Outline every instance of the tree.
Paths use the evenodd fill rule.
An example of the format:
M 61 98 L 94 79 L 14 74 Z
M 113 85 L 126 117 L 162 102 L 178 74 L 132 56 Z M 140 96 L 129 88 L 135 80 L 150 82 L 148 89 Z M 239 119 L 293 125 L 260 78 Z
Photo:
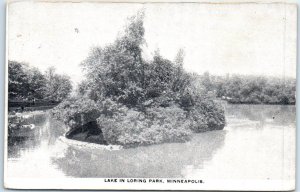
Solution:
M 207 91 L 211 91 L 213 90 L 213 86 L 209 72 L 205 72 L 202 77 L 202 83 L 205 88 Z
M 52 101 L 61 101 L 69 96 L 72 90 L 72 84 L 69 76 L 63 75 L 59 75 L 55 73 L 55 68 L 53 67 L 49 67 L 51 68 L 48 68 L 45 74 L 46 82 L 45 90 L 46 89 L 44 96 L 44 99 Z
M 93 48 L 90 53 L 87 59 L 83 61 L 82 65 L 87 75 L 87 82 L 91 85 L 87 88 L 93 89 L 94 94 L 93 98 L 97 100 L 104 97 L 110 97 L 115 100 L 128 104 L 137 104 L 137 97 L 134 97 L 127 91 L 130 90 L 142 97 L 140 90 L 145 86 L 145 63 L 142 58 L 142 49 L 141 47 L 144 42 L 144 34 L 143 21 L 144 13 L 140 11 L 138 14 L 128 19 L 130 22 L 125 29 L 125 33 L 112 44 L 103 48 Z
M 183 68 L 184 58 L 185 54 L 184 49 L 180 48 L 182 49 L 179 49 L 176 55 L 175 60 L 174 62 L 177 67 L 178 65 L 178 68 L 182 70 Z
M 33 68 L 28 70 L 28 82 L 30 86 L 29 85 L 29 89 L 30 97 L 32 98 L 39 99 L 43 99 L 43 97 L 46 91 L 45 87 L 46 83 L 46 79 L 44 75 L 36 68 Z
M 29 82 L 28 76 L 26 73 L 26 65 L 22 63 L 19 63 L 15 61 L 9 61 L 8 64 L 8 89 L 9 99 L 24 99 L 28 96 Z
M 55 73 L 55 68 L 51 67 L 46 71 L 45 75 L 40 72 L 37 68 L 30 67 L 26 64 L 13 61 L 9 61 L 8 68 L 8 89 L 9 99 L 25 100 L 42 99 L 56 101 L 61 101 L 67 97 L 71 92 L 72 88 L 72 84 L 69 77 L 65 75 L 59 75 Z
M 178 102 L 187 93 L 186 89 L 190 86 L 190 76 L 183 70 L 184 54 L 184 49 L 179 49 L 174 62 L 164 58 L 160 54 L 158 50 L 156 51 L 152 61 L 148 62 L 142 58 L 142 46 L 145 42 L 144 35 L 145 31 L 143 24 L 144 13 L 140 12 L 134 16 L 129 18 L 129 22 L 125 27 L 125 32 L 111 44 L 105 47 L 96 47 L 92 49 L 88 57 L 82 63 L 83 68 L 87 76 L 87 81 L 80 86 L 80 92 L 88 94 L 90 99 L 97 101 L 106 98 L 110 98 L 115 101 L 120 102 L 128 106 L 143 106 L 143 103 L 149 103 L 149 100 L 154 99 L 159 103 L 163 103 L 164 107 L 167 102 Z

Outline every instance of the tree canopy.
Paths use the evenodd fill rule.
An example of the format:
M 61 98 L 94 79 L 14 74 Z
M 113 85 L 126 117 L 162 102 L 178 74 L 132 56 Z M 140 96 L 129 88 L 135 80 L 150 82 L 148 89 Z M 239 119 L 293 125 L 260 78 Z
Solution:
M 36 99 L 52 101 L 61 101 L 69 96 L 72 90 L 72 84 L 69 76 L 64 75 L 60 75 L 55 73 L 55 69 L 53 67 L 48 69 L 45 74 L 41 73 L 37 68 L 31 67 L 27 64 L 21 63 L 14 61 L 9 61 L 8 66 L 8 92 L 10 100 L 29 100 Z
M 82 63 L 83 68 L 86 72 L 87 78 L 79 87 L 81 94 L 88 94 L 90 98 L 96 101 L 108 97 L 129 106 L 143 107 L 143 105 L 147 104 L 153 100 L 164 100 L 157 105 L 168 105 L 172 102 L 180 103 L 187 91 L 185 90 L 190 83 L 190 76 L 183 70 L 184 52 L 182 49 L 179 50 L 174 62 L 164 58 L 160 54 L 158 50 L 150 62 L 142 58 L 142 47 L 145 42 L 144 35 L 145 31 L 143 24 L 144 12 L 139 12 L 138 14 L 129 18 L 129 23 L 125 28 L 125 33 L 115 40 L 115 42 L 103 48 L 99 47 L 93 48 L 88 56 Z

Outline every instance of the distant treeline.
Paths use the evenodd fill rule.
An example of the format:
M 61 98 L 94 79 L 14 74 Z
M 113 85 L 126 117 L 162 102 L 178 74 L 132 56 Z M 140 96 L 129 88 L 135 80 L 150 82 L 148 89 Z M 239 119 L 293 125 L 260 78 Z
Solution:
M 60 75 L 55 73 L 55 68 L 52 67 L 48 68 L 43 74 L 38 68 L 30 67 L 26 64 L 13 61 L 9 61 L 8 66 L 8 97 L 9 103 L 24 105 L 29 103 L 54 103 L 59 102 L 66 98 L 70 94 L 72 89 L 72 85 L 69 77 L 65 75 Z
M 226 100 L 231 103 L 248 104 L 295 104 L 296 100 L 295 96 L 296 90 L 296 79 L 290 78 L 283 78 L 260 76 L 247 75 L 215 76 L 211 75 L 207 72 L 202 75 L 198 76 L 199 82 L 203 87 L 207 91 L 209 91 L 217 97 Z

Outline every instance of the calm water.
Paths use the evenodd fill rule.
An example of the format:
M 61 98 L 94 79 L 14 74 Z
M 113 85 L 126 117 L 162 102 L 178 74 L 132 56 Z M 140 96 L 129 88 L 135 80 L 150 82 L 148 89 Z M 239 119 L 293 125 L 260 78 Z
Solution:
M 27 117 L 28 123 L 35 124 L 35 128 L 22 138 L 9 138 L 7 172 L 9 177 L 55 178 L 64 177 L 158 177 L 177 177 L 215 179 L 287 179 L 291 176 L 294 154 L 286 152 L 295 150 L 293 143 L 296 127 L 295 114 L 296 110 L 295 106 L 238 105 L 225 105 L 227 125 L 224 130 L 208 132 L 195 135 L 190 142 L 165 144 L 112 151 L 106 151 L 86 146 L 72 146 L 58 139 L 66 132 L 66 126 L 50 118 L 47 112 Z M 285 155 L 285 161 L 282 160 Z

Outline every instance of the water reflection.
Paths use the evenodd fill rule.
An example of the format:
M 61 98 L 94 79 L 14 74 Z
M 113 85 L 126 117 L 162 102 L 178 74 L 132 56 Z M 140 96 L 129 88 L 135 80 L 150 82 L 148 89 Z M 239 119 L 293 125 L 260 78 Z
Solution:
M 63 173 L 52 164 L 50 160 L 51 156 L 57 156 L 57 153 L 62 150 L 62 146 L 56 145 L 57 138 L 62 135 L 66 131 L 66 127 L 63 124 L 52 119 L 48 113 L 40 111 L 32 113 L 25 112 L 27 113 L 22 114 L 22 124 L 27 125 L 27 124 L 34 125 L 34 128 L 30 132 L 26 131 L 26 134 L 22 133 L 22 128 L 17 130 L 18 132 L 9 135 L 8 140 L 8 162 L 7 164 L 8 176 L 15 177 L 22 177 L 26 178 L 33 177 L 66 177 Z M 10 121 L 13 123 L 15 121 Z
M 25 114 L 21 117 L 13 116 L 9 117 L 9 121 L 10 123 L 17 124 L 17 129 L 15 129 L 15 132 L 9 132 L 8 139 L 8 157 L 11 158 L 15 158 L 20 157 L 22 152 L 25 151 L 31 150 L 35 148 L 40 145 L 41 141 L 40 137 L 41 137 L 42 133 L 41 130 L 46 127 L 44 126 L 47 121 L 47 116 L 43 113 L 39 113 L 34 115 Z M 24 125 L 31 125 L 34 124 L 35 128 L 33 129 L 26 129 L 26 131 L 22 131 L 21 126 Z
M 272 124 L 280 126 L 285 125 L 295 124 L 296 122 L 296 107 L 293 105 L 234 105 L 224 104 L 225 106 L 226 118 L 227 122 L 238 126 L 242 126 L 244 122 L 248 122 L 250 121 L 256 125 L 256 127 L 262 127 L 266 124 Z
M 285 157 L 288 161 L 283 162 L 283 151 L 286 147 L 292 148 L 294 143 L 292 137 L 295 133 L 296 106 L 237 105 L 225 105 L 227 125 L 224 130 L 196 134 L 191 141 L 184 143 L 171 143 L 126 149 L 117 151 L 108 151 L 80 146 L 70 145 L 58 139 L 67 131 L 67 127 L 62 123 L 54 120 L 46 112 L 27 117 L 25 123 L 35 125 L 32 134 L 22 137 L 11 135 L 8 139 L 8 177 L 42 177 L 46 178 L 79 177 L 134 177 L 138 178 L 147 177 L 173 177 L 227 179 L 237 178 L 254 179 L 282 179 L 282 163 L 288 163 L 292 166 L 293 153 L 284 153 Z M 283 136 L 286 143 L 283 145 Z
M 202 168 L 205 161 L 211 160 L 216 151 L 223 146 L 226 133 L 226 131 L 214 131 L 197 135 L 189 142 L 185 143 L 171 143 L 128 149 L 117 151 L 96 151 L 83 148 L 69 146 L 63 158 L 57 158 L 53 157 L 52 160 L 64 171 L 66 175 L 77 177 L 160 177 L 183 177 L 182 169 L 188 165 L 193 165 L 198 168 Z

